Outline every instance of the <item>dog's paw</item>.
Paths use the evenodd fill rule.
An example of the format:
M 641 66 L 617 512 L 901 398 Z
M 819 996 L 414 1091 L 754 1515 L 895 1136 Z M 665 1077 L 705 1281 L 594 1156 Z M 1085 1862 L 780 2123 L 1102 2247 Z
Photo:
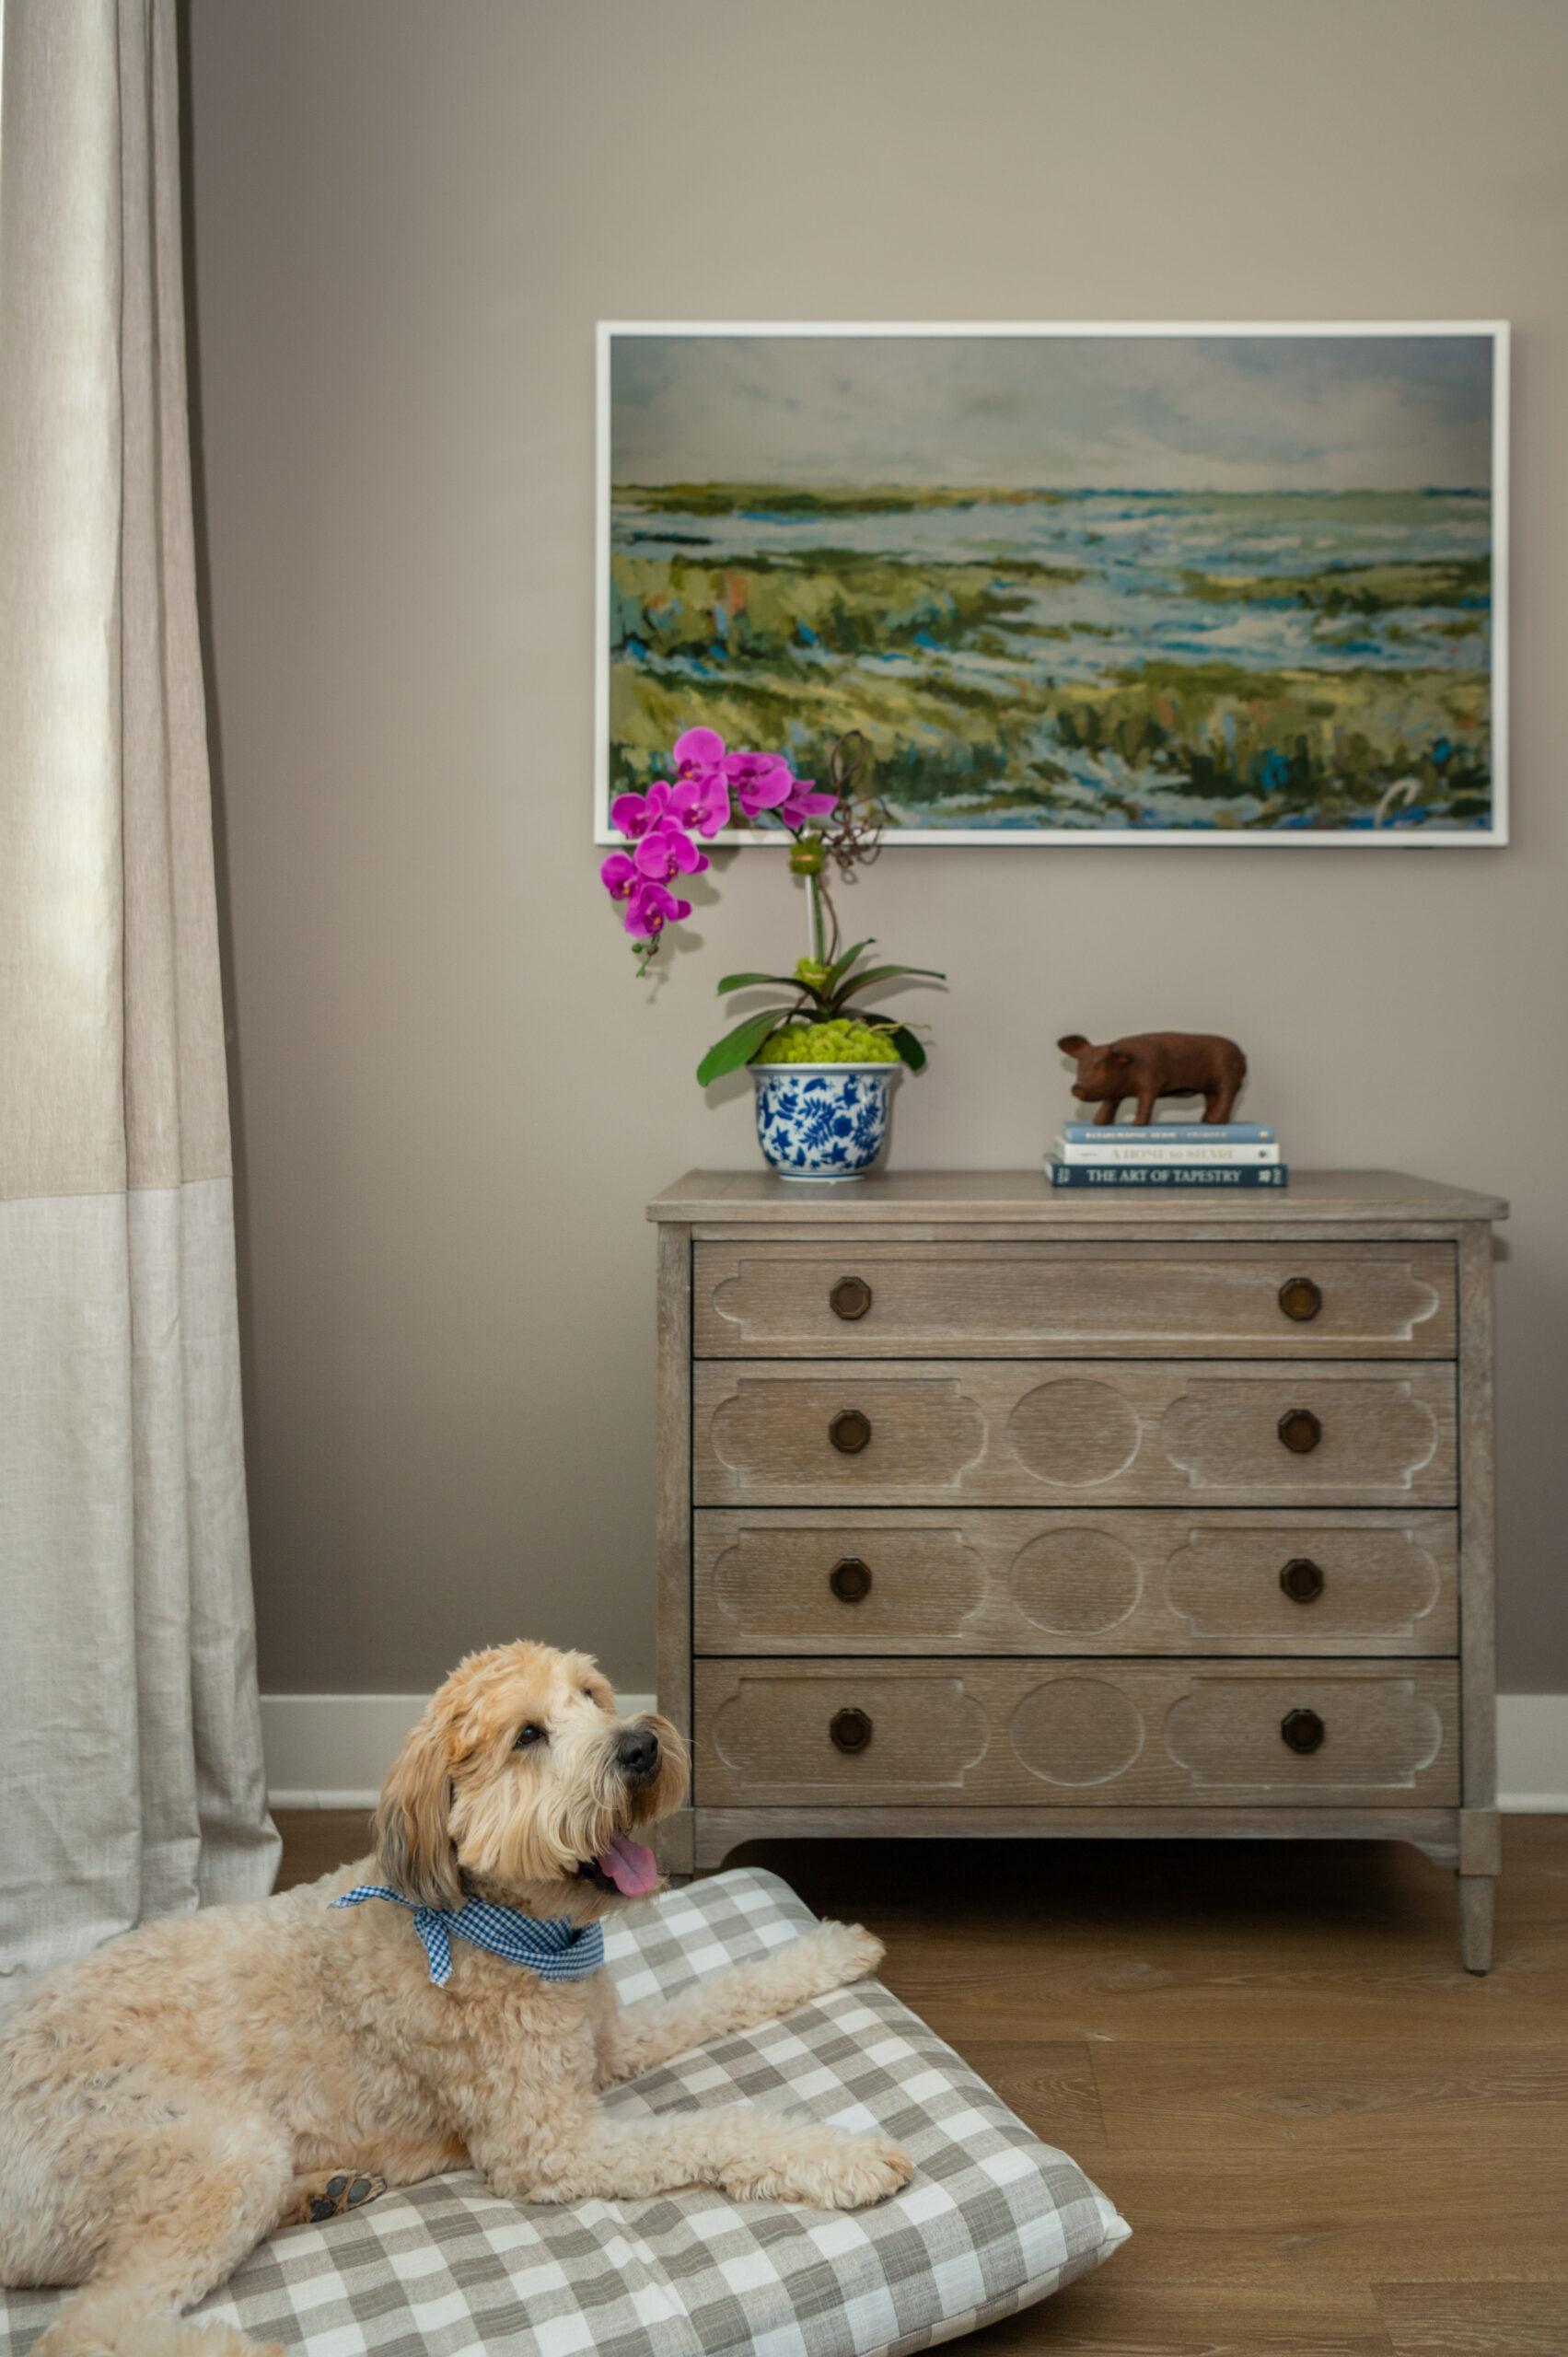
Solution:
M 856 2209 L 875 2204 L 900 2189 L 913 2174 L 913 2164 L 907 2153 L 880 2133 L 822 2130 L 802 2135 L 797 2148 L 726 2169 L 721 2181 L 733 2197 L 742 2200 L 787 2201 L 823 2209 Z
M 913 2176 L 914 2165 L 909 2154 L 884 2134 L 874 2131 L 846 2135 L 824 2165 L 824 2188 L 820 2199 L 823 2206 L 851 2210 L 872 2205 L 899 2191 Z
M 387 2179 L 379 2177 L 345 2171 L 330 2174 L 323 2172 L 296 2181 L 294 2202 L 281 2223 L 320 2223 L 349 2213 L 387 2190 Z
M 884 1945 L 863 1926 L 827 1922 L 801 1940 L 796 1951 L 812 1976 L 813 1993 L 820 1993 L 862 1980 L 876 1971 L 885 1954 Z

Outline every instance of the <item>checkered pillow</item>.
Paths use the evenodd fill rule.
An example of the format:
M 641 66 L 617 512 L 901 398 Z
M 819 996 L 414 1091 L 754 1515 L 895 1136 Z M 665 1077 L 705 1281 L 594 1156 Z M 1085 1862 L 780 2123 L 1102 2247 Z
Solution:
M 690 2054 L 609 2095 L 610 2107 L 648 2114 L 749 2100 L 891 2134 L 915 2156 L 916 2177 L 896 2198 L 859 2213 L 735 2201 L 707 2189 L 638 2200 L 523 2207 L 490 2195 L 471 2172 L 433 2179 L 331 2223 L 279 2231 L 198 2311 L 315 2357 L 569 2357 L 590 2350 L 601 2357 L 870 2357 L 924 2349 L 1036 2302 L 1098 2264 L 1129 2233 L 1111 2204 L 1064 2154 L 1040 2142 L 958 2058 L 877 1981 L 865 1981 L 804 2005 L 787 2017 Z M 607 1933 L 607 1959 L 623 2001 L 668 1992 L 792 1941 L 816 1921 L 777 1876 L 748 1868 L 668 1893 Z M 61 2293 L 0 2292 L 0 2357 L 23 2357 L 57 2309 Z

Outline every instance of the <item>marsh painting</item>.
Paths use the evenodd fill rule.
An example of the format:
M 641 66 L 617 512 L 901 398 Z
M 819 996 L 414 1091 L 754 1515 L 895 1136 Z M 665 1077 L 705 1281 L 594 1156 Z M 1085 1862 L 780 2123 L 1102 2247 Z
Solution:
M 610 794 L 668 772 L 668 748 L 691 725 L 786 755 L 798 774 L 819 774 L 846 730 L 865 732 L 892 832 L 913 841 L 1480 842 L 1505 841 L 1500 687 L 1501 410 L 1504 330 L 1400 329 L 601 330 L 600 829 Z

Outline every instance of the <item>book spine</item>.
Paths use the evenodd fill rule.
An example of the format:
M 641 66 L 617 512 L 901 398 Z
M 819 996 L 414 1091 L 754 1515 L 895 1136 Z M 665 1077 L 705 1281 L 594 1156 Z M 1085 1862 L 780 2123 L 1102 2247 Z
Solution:
M 1045 1163 L 1046 1176 L 1053 1188 L 1283 1188 L 1288 1186 L 1288 1167 L 1282 1164 L 1255 1166 L 1192 1165 L 1133 1163 L 1103 1165 L 1069 1164 L 1051 1158 Z
M 1279 1163 L 1282 1149 L 1275 1144 L 1168 1145 L 1091 1145 L 1062 1141 L 1055 1150 L 1055 1158 L 1073 1165 L 1167 1164 L 1204 1164 L 1247 1166 Z
M 1071 1144 L 1268 1144 L 1277 1142 L 1273 1126 L 1249 1123 L 1205 1124 L 1158 1123 L 1154 1125 L 1098 1124 L 1088 1122 L 1070 1122 L 1063 1125 L 1063 1138 Z

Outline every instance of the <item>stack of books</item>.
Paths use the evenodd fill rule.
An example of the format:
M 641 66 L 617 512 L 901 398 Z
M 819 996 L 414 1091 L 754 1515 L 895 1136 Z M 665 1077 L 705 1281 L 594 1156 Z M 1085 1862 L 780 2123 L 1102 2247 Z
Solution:
M 1045 1174 L 1051 1187 L 1090 1189 L 1229 1188 L 1285 1188 L 1290 1175 L 1272 1126 L 1252 1123 L 1201 1124 L 1158 1123 L 1144 1126 L 1069 1122 L 1045 1162 Z

